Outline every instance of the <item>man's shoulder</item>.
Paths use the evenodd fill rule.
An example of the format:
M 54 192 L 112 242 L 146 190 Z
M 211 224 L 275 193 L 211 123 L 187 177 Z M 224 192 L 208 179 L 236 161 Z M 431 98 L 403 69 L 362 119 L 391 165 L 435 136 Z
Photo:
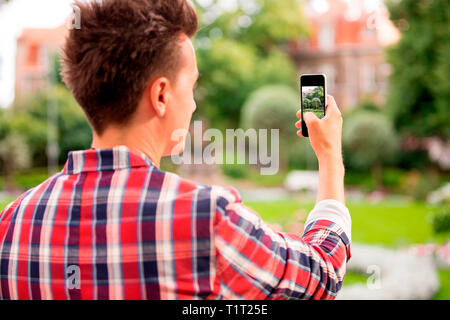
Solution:
M 13 201 L 6 206 L 1 212 L 13 211 L 23 205 L 26 206 L 31 205 L 36 201 L 30 201 L 40 196 L 43 192 L 45 190 L 57 180 L 61 175 L 61 173 L 58 173 L 48 178 L 37 186 L 31 188 L 24 192 Z M 1 218 L 1 213 L 0 216 Z
M 240 203 L 241 199 L 240 195 L 236 188 L 230 186 L 210 185 L 205 184 L 186 178 L 180 176 L 174 173 L 168 172 L 164 172 L 166 176 L 167 181 L 167 185 L 175 185 L 178 191 L 178 195 L 183 196 L 186 192 L 193 193 L 201 194 L 203 198 L 207 197 L 217 206 L 224 208 L 230 203 Z

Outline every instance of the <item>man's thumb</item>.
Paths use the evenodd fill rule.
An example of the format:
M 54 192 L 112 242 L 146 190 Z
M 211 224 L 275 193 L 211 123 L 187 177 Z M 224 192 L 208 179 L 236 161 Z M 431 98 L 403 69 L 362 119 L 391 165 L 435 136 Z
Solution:
M 313 124 L 317 122 L 319 120 L 317 116 L 313 113 L 312 112 L 308 112 L 304 114 L 304 120 L 308 127 Z

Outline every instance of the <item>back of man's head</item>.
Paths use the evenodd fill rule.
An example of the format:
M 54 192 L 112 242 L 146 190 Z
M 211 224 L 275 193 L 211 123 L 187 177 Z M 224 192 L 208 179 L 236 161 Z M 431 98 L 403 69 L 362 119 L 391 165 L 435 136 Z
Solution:
M 175 80 L 181 64 L 178 47 L 180 35 L 194 36 L 198 27 L 197 15 L 192 5 L 186 0 L 110 0 L 96 1 L 85 2 L 78 1 L 74 3 L 80 10 L 80 28 L 71 30 L 64 46 L 63 67 L 62 73 L 64 81 L 86 114 L 91 125 L 97 134 L 101 134 L 109 124 L 125 125 L 129 121 L 136 110 L 147 83 L 152 79 L 162 76 Z

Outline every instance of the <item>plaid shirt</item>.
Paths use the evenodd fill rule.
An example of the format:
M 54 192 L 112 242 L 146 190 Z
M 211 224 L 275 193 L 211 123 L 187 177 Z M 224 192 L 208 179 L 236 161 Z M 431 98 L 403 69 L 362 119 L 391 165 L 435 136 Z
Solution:
M 349 216 L 344 205 L 331 200 L 319 203 L 310 215 L 303 236 L 276 232 L 261 220 L 259 216 L 243 205 L 237 192 L 233 188 L 211 187 L 185 180 L 174 174 L 158 170 L 145 155 L 121 146 L 107 150 L 92 150 L 71 152 L 63 170 L 21 196 L 0 213 L 0 298 L 7 299 L 296 299 L 334 299 L 341 286 L 345 272 L 346 260 L 350 257 Z

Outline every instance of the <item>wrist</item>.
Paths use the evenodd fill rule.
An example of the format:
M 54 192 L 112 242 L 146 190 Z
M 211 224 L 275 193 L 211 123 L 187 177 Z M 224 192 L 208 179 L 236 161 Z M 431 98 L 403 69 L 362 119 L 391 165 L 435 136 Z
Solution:
M 324 158 L 319 159 L 319 171 L 325 172 L 329 172 L 327 174 L 331 172 L 338 175 L 343 177 L 345 174 L 345 169 L 342 156 L 335 155 L 337 156 L 322 157 Z
M 319 167 L 324 166 L 343 167 L 343 158 L 341 153 L 340 153 L 334 152 L 336 153 L 324 153 L 319 156 L 318 157 Z
M 336 154 L 337 155 L 332 155 L 321 157 L 319 161 L 319 186 L 317 198 L 317 201 L 328 199 L 333 199 L 345 204 L 344 185 L 345 169 L 343 161 L 342 155 Z

